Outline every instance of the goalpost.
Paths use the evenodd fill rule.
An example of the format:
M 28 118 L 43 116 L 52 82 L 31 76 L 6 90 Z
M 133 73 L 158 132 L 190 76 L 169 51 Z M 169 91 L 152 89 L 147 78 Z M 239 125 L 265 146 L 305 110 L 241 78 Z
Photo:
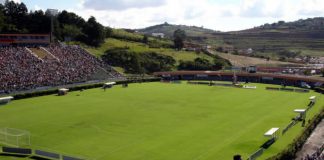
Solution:
M 23 130 L 11 128 L 0 128 L 0 144 L 16 147 L 29 146 L 30 144 L 30 132 Z

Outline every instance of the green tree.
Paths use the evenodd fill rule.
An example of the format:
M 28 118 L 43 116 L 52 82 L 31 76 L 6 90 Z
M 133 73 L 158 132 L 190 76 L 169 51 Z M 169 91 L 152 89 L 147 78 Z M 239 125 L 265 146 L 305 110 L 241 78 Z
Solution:
M 32 12 L 29 13 L 29 22 L 27 26 L 28 29 L 30 33 L 49 33 L 50 31 L 51 22 L 50 17 L 45 15 L 45 13 L 41 10 L 36 11 Z M 41 24 L 43 25 L 40 25 Z
M 176 31 L 175 30 L 173 35 L 174 41 L 174 45 L 177 50 L 181 50 L 184 46 L 184 42 L 186 38 L 186 34 L 184 30 L 178 29 Z
M 214 59 L 213 68 L 212 66 L 213 70 L 220 70 L 225 66 L 226 62 L 223 61 L 223 60 L 216 58 Z
M 192 61 L 183 61 L 181 60 L 179 61 L 178 70 L 196 70 L 195 67 L 195 63 Z
M 74 25 L 70 25 L 67 24 L 63 25 L 62 33 L 64 36 L 65 41 L 67 39 L 75 40 L 76 37 L 77 39 L 77 37 L 82 35 L 81 29 Z
M 209 60 L 202 58 L 198 58 L 200 57 L 196 58 L 194 61 L 195 65 L 195 70 L 210 70 L 211 68 L 211 62 L 210 64 Z
M 4 6 L 4 14 L 6 18 L 6 22 L 8 25 L 8 29 L 6 32 L 10 32 L 12 30 L 8 30 L 11 29 L 13 29 L 12 33 L 13 32 L 20 32 L 20 33 L 24 32 L 28 32 L 26 25 L 28 25 L 28 10 L 25 4 L 23 3 L 16 3 L 13 1 L 6 0 Z
M 116 48 L 115 49 L 111 49 L 106 51 L 104 55 L 102 57 L 103 61 L 104 61 L 113 66 L 116 66 L 124 68 L 127 73 L 134 73 L 138 74 L 151 73 L 159 71 L 170 71 L 174 66 L 176 62 L 173 58 L 173 57 L 160 54 L 153 52 L 144 52 L 140 54 L 138 53 L 132 52 L 126 49 Z
M 89 45 L 94 46 L 96 47 L 100 45 L 104 42 L 105 38 L 105 34 L 104 27 L 99 23 L 98 23 L 94 17 L 90 17 L 87 22 L 83 30 L 83 33 L 86 35 L 83 37 L 83 41 Z
M 0 32 L 1 34 L 3 27 L 4 29 L 5 21 L 5 17 L 3 13 L 4 11 L 4 7 L 0 2 Z
M 142 42 L 146 44 L 148 44 L 149 40 L 148 41 L 148 36 L 145 34 L 143 37 L 143 38 Z
M 63 11 L 58 14 L 57 18 L 59 22 L 62 26 L 61 27 L 63 27 L 63 25 L 67 25 L 66 24 L 70 25 L 74 25 L 78 27 L 79 28 L 80 28 L 84 27 L 86 23 L 84 19 L 83 18 L 79 16 L 74 13 L 65 11 L 64 9 Z
M 82 31 L 85 27 L 86 23 L 84 19 L 74 13 L 70 12 L 68 12 L 64 10 L 65 11 L 60 12 L 55 19 L 54 27 L 55 27 L 55 37 L 61 40 L 65 40 L 63 39 L 70 36 L 71 35 L 66 36 L 65 33 L 66 33 L 64 27 L 67 25 L 72 26 L 70 25 L 75 26 L 73 30 L 76 31 L 76 28 L 82 32 L 77 36 L 75 36 L 76 40 L 79 40 L 85 43 L 87 43 L 84 41 L 88 39 L 85 37 L 81 37 L 84 35 Z M 69 29 L 71 29 L 70 27 Z
M 113 31 L 113 29 L 109 27 L 106 27 L 104 28 L 105 32 L 105 37 L 107 38 L 112 37 Z

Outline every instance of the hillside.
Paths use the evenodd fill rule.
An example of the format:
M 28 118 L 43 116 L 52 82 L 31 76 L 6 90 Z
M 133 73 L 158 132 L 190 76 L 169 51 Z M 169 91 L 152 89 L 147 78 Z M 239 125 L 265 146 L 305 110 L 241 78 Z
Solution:
M 271 54 L 273 55 L 282 50 L 300 51 L 302 55 L 310 55 L 323 56 L 324 44 L 324 18 L 308 18 L 310 19 L 300 20 L 293 22 L 288 22 L 280 21 L 277 23 L 260 25 L 261 26 L 245 30 L 232 32 L 218 32 L 208 29 L 197 27 L 193 27 L 181 25 L 171 25 L 166 23 L 164 24 L 154 26 L 139 30 L 139 32 L 149 34 L 154 32 L 165 33 L 168 37 L 172 36 L 174 30 L 179 28 L 185 30 L 188 36 L 188 41 L 200 44 L 208 44 L 214 48 L 226 46 L 232 49 L 230 50 L 242 50 L 251 48 L 259 54 Z
M 297 30 L 323 30 L 324 28 L 324 18 L 322 17 L 317 17 L 315 18 L 301 19 L 297 21 L 290 22 L 280 21 L 276 23 L 269 24 L 265 24 L 261 26 L 253 28 L 252 30 L 261 29 L 271 29 L 284 30 L 288 29 Z
M 215 52 L 213 53 L 221 57 L 230 61 L 233 66 L 242 67 L 252 66 L 259 65 L 264 66 L 262 65 L 271 66 L 292 66 L 297 64 L 286 62 L 284 62 L 272 60 L 267 61 L 266 59 L 250 57 L 236 55 L 223 53 Z
M 261 54 L 276 53 L 281 50 L 285 50 L 300 51 L 304 55 L 310 55 L 323 56 L 323 53 L 320 52 L 324 50 L 324 18 L 310 18 L 308 19 L 295 21 L 293 22 L 288 22 L 280 21 L 276 23 L 270 24 L 265 24 L 261 26 L 246 30 L 239 31 L 235 32 L 217 33 L 212 34 L 216 37 L 222 37 L 224 43 L 232 46 L 237 49 L 246 49 L 251 48 Z
M 177 62 L 181 60 L 190 61 L 191 61 L 198 57 L 207 59 L 211 61 L 212 57 L 202 53 L 199 54 L 194 52 L 184 51 L 175 51 L 174 49 L 168 48 L 151 48 L 147 45 L 143 43 L 137 42 L 128 41 L 112 38 L 108 38 L 102 46 L 97 48 L 86 46 L 85 47 L 89 52 L 99 57 L 103 55 L 104 54 L 106 50 L 120 48 L 126 48 L 130 51 L 132 51 L 141 54 L 139 53 L 148 52 L 154 52 L 173 57 Z
M 142 29 L 137 30 L 138 32 L 151 35 L 153 33 L 164 33 L 168 38 L 172 38 L 175 30 L 180 29 L 185 30 L 188 37 L 203 37 L 207 36 L 212 33 L 217 33 L 217 31 L 212 30 L 201 27 L 193 26 L 180 25 L 176 25 L 165 23 L 157 25 L 153 26 L 152 26 Z

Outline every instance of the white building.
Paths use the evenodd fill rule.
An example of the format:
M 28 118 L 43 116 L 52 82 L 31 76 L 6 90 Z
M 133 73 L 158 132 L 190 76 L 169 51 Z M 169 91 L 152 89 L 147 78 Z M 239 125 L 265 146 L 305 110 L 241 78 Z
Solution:
M 163 38 L 165 37 L 165 34 L 163 33 L 152 33 L 153 38 L 154 37 Z

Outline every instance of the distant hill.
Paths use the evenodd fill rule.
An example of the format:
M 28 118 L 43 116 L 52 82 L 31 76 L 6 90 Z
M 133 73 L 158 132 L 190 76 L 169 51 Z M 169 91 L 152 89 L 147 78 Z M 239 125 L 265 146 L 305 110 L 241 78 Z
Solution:
M 280 22 L 269 24 L 265 24 L 261 26 L 253 28 L 256 29 L 267 29 L 286 30 L 324 30 L 324 18 L 322 17 L 318 17 L 316 18 L 300 19 L 300 20 L 292 22 L 278 21 Z
M 300 51 L 304 54 L 309 55 L 324 55 L 324 35 L 324 18 L 310 18 L 308 19 L 295 21 L 293 22 L 288 22 L 280 21 L 276 23 L 270 24 L 265 24 L 260 26 L 245 30 L 232 32 L 212 33 L 214 38 L 223 39 L 223 44 L 230 45 L 237 49 L 246 49 L 250 48 L 261 53 L 276 53 L 281 50 L 287 50 Z
M 179 25 L 175 25 L 167 23 L 157 25 L 148 27 L 147 28 L 139 29 L 137 31 L 144 34 L 148 34 L 150 35 L 153 33 L 164 33 L 168 38 L 172 38 L 173 36 L 174 31 L 178 29 L 181 29 L 186 31 L 187 36 L 192 37 L 198 37 L 203 36 L 207 34 L 217 33 L 217 31 L 212 30 L 201 27 L 193 26 Z
M 199 44 L 207 44 L 215 48 L 222 46 L 230 47 L 238 50 L 242 50 L 251 48 L 260 54 L 275 54 L 279 51 L 284 50 L 300 51 L 304 54 L 309 55 L 324 55 L 323 50 L 324 52 L 324 18 L 320 17 L 304 19 L 292 22 L 288 22 L 280 21 L 276 23 L 266 24 L 246 30 L 229 32 L 221 32 L 201 27 L 180 25 L 174 25 L 166 23 L 153 26 L 137 30 L 139 32 L 145 34 L 160 33 L 164 33 L 168 38 L 172 38 L 173 32 L 177 29 L 185 30 L 188 37 L 187 41 Z

